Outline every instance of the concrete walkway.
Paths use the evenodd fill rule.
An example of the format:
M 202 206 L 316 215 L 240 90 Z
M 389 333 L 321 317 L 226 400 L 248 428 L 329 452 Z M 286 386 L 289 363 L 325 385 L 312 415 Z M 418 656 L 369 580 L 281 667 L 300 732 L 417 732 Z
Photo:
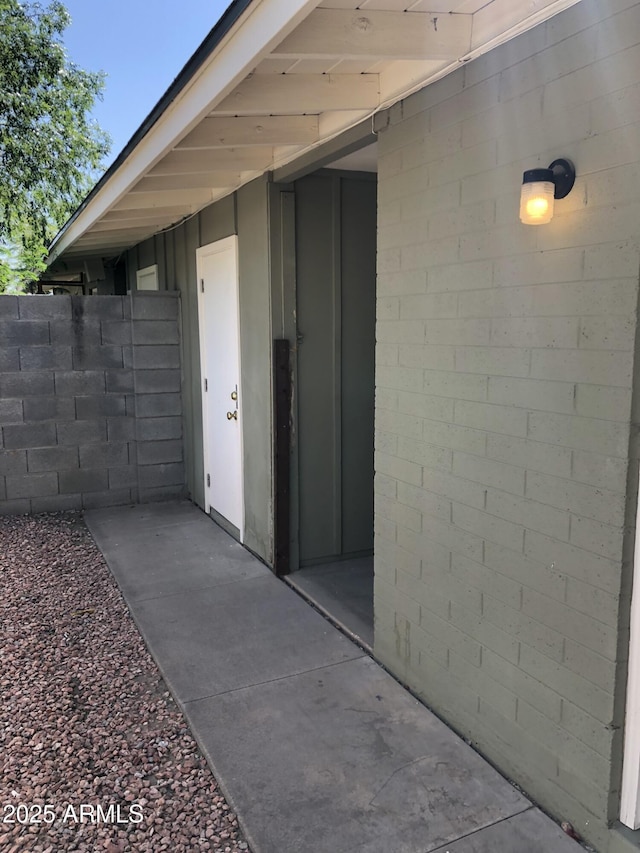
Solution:
M 363 652 L 188 501 L 88 511 L 85 518 L 114 575 L 146 641 L 238 818 L 254 853 L 490 853 L 578 853 L 582 849 Z

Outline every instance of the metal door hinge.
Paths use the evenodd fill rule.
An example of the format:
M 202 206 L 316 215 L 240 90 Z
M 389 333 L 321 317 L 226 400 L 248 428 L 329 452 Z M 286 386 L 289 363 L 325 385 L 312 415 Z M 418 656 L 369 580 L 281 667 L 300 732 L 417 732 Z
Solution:
M 200 282 L 201 288 L 201 292 L 204 293 L 204 279 L 201 279 Z
M 208 390 L 208 381 L 206 377 L 204 380 L 204 389 L 206 393 Z
M 208 473 L 206 478 L 207 482 L 207 487 L 210 487 L 210 476 Z

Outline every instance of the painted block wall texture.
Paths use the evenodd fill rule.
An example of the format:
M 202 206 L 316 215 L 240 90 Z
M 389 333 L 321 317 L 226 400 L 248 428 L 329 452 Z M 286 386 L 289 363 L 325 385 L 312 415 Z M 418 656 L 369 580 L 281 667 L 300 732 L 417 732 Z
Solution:
M 376 655 L 545 807 L 571 822 L 603 851 L 607 844 L 606 821 L 617 816 L 621 741 L 624 641 L 619 644 L 623 551 L 640 256 L 640 4 L 627 0 L 587 0 L 397 105 L 379 119 L 379 203 L 376 464 Z M 518 220 L 519 189 L 524 169 L 544 167 L 561 155 L 575 161 L 577 183 L 548 226 L 525 227 Z
M 147 294 L 140 296 L 85 296 L 0 296 L 0 514 L 79 509 L 157 499 L 184 493 L 181 390 L 178 320 L 179 301 L 176 295 Z

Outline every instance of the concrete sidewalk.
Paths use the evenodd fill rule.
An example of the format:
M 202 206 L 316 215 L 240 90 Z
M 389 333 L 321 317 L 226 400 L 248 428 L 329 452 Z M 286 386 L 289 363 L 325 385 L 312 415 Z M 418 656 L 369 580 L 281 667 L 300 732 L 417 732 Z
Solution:
M 381 668 L 190 502 L 184 502 L 87 511 L 84 518 L 116 579 L 146 641 L 238 818 L 254 853 L 490 853 L 578 853 L 582 849 Z

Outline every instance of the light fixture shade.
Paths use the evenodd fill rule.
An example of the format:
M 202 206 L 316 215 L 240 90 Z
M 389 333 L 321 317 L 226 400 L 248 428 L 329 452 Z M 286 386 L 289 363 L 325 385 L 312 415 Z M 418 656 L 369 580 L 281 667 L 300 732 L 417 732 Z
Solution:
M 553 172 L 549 169 L 535 169 L 524 172 L 521 191 L 520 208 L 520 219 L 522 223 L 530 225 L 546 224 L 551 221 L 554 211 L 554 200 L 555 186 Z

